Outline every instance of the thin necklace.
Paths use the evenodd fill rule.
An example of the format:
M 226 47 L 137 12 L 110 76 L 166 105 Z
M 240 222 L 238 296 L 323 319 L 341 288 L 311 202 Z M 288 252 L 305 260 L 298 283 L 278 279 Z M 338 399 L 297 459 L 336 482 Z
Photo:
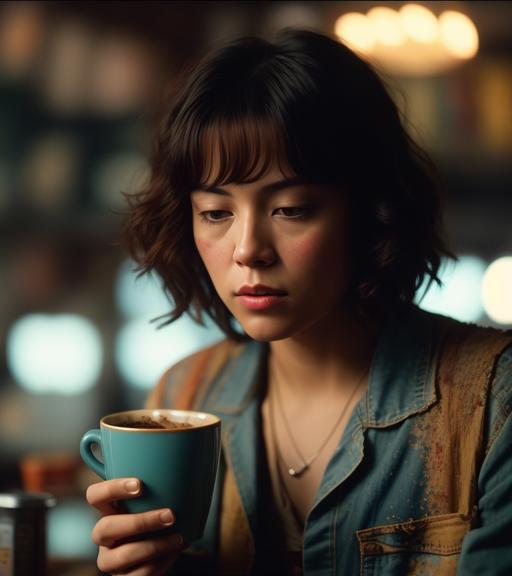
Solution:
M 278 407 L 284 422 L 287 433 L 292 444 L 303 465 L 298 471 L 293 468 L 288 468 L 289 475 L 298 479 L 304 473 L 317 458 L 325 447 L 344 417 L 349 405 L 350 405 L 368 370 L 369 365 L 364 371 L 358 383 L 352 392 L 350 397 L 333 427 L 317 451 L 307 458 L 303 457 L 295 441 L 286 417 L 283 404 L 278 386 L 274 386 L 276 392 Z M 282 463 L 287 467 L 281 454 L 278 444 L 274 421 L 273 402 L 269 400 L 270 422 L 273 439 L 277 454 Z

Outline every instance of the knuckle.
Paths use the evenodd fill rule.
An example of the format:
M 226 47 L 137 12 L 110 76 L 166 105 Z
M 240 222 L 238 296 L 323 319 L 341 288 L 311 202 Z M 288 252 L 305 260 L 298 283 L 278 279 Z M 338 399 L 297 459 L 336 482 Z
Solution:
M 150 513 L 144 513 L 136 516 L 136 528 L 138 533 L 143 533 L 151 531 L 156 528 L 161 526 L 158 520 L 158 516 L 154 514 Z
M 105 546 L 107 543 L 107 538 L 98 526 L 97 524 L 93 529 L 92 534 L 92 540 L 96 546 Z
M 100 571 L 103 572 L 110 572 L 113 567 L 108 557 L 103 550 L 100 549 L 97 560 L 97 565 Z
M 98 529 L 98 525 L 96 525 L 93 529 L 92 531 L 91 538 L 94 544 L 98 546 L 102 546 L 102 537 L 101 533 Z
M 126 545 L 123 545 L 113 550 L 113 554 L 115 561 L 115 565 L 117 569 L 124 569 L 128 568 L 138 562 L 133 559 L 133 555 L 130 547 Z
M 108 535 L 112 532 L 112 518 L 107 516 L 100 519 L 96 524 L 93 529 L 92 534 L 92 539 L 95 544 L 99 546 L 108 546 L 112 541 L 112 537 Z
M 130 567 L 130 561 L 128 555 L 124 549 L 126 546 L 122 546 L 113 550 L 112 549 L 100 548 L 100 552 L 98 556 L 97 563 L 98 568 L 103 572 L 109 573 L 109 574 L 115 571 L 123 570 Z
M 103 572 L 110 573 L 113 571 L 124 571 L 136 566 L 143 570 L 145 569 L 138 564 L 153 560 L 159 557 L 167 556 L 171 565 L 180 550 L 174 549 L 167 539 L 163 537 L 146 539 L 141 541 L 127 543 L 119 546 L 109 547 L 101 546 L 102 537 L 100 534 L 95 541 L 100 547 L 100 551 L 98 555 L 97 564 L 98 568 Z M 142 576 L 145 572 L 136 571 L 138 576 Z
M 175 547 L 169 541 L 167 537 L 160 537 L 151 540 L 150 542 L 151 550 L 151 554 L 155 556 L 165 554 L 163 553 L 175 552 Z

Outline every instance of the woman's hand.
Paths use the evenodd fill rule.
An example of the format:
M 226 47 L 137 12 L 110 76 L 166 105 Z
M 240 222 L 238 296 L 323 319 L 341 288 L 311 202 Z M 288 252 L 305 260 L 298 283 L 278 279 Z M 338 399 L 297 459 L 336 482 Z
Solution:
M 177 556 L 186 547 L 180 534 L 164 533 L 147 538 L 146 533 L 171 528 L 175 518 L 173 513 L 169 508 L 134 514 L 123 513 L 115 506 L 118 500 L 139 497 L 142 492 L 141 482 L 134 478 L 126 478 L 101 482 L 90 486 L 86 495 L 88 502 L 103 515 L 92 531 L 92 540 L 99 546 L 98 565 L 99 569 L 112 575 L 135 576 L 162 576 L 171 567 Z

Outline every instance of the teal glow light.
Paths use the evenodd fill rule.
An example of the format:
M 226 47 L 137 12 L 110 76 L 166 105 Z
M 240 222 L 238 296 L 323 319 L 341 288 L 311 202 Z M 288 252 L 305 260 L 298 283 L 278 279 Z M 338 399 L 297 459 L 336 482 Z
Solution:
M 16 382 L 28 391 L 35 393 L 54 393 L 66 395 L 80 394 L 91 388 L 97 381 L 102 370 L 103 358 L 102 341 L 99 331 L 89 320 L 81 316 L 72 314 L 30 314 L 21 318 L 12 325 L 7 337 L 7 360 L 9 371 Z
M 175 363 L 185 357 L 224 338 L 224 333 L 211 321 L 202 326 L 196 323 L 186 314 L 172 324 L 158 329 L 159 321 L 152 323 L 150 321 L 172 311 L 172 305 L 164 294 L 161 278 L 156 275 L 137 278 L 136 265 L 129 261 L 123 264 L 118 274 L 115 289 L 115 300 L 118 308 L 127 320 L 118 333 L 115 346 L 115 358 L 118 369 L 124 380 L 131 386 L 137 388 L 148 389 L 154 386 L 165 371 Z
M 118 272 L 114 289 L 114 300 L 119 310 L 125 317 L 130 318 L 144 317 L 151 318 L 158 317 L 167 313 L 171 310 L 171 305 L 166 297 L 162 288 L 162 280 L 158 275 L 154 274 L 149 275 L 145 274 L 137 279 L 136 264 L 132 261 L 127 259 L 121 266 Z
M 435 313 L 451 317 L 463 322 L 476 322 L 483 315 L 483 306 L 481 296 L 481 285 L 486 267 L 485 262 L 480 258 L 472 256 L 461 256 L 458 262 L 443 261 L 439 274 L 440 278 L 443 283 L 441 288 L 436 284 L 432 284 L 423 299 L 419 301 L 426 288 L 426 282 L 418 292 L 418 299 L 420 308 Z
M 512 325 L 512 256 L 506 256 L 497 259 L 489 265 L 485 273 L 482 285 L 482 295 L 485 311 L 490 318 L 497 323 L 505 325 Z
M 84 499 L 60 500 L 56 507 L 50 510 L 48 514 L 48 554 L 55 557 L 78 559 L 93 558 L 97 556 L 98 549 L 91 539 L 91 533 L 99 517 L 95 510 L 88 505 Z
M 187 315 L 183 315 L 180 319 L 168 326 L 158 329 L 146 319 L 133 319 L 129 321 L 120 329 L 116 341 L 116 363 L 120 372 L 127 383 L 135 387 L 148 389 L 155 385 L 164 372 L 176 362 L 189 355 L 222 339 L 225 335 L 215 326 L 211 325 L 207 328 L 201 326 L 196 323 Z

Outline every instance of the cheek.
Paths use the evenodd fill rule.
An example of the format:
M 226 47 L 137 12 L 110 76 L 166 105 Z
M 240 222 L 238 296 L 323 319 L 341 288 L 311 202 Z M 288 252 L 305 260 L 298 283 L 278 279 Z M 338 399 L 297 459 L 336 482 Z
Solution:
M 333 240 L 328 238 L 321 232 L 313 232 L 304 237 L 293 241 L 288 244 L 286 248 L 286 259 L 300 268 L 309 268 L 319 264 L 332 250 Z
M 225 258 L 225 254 L 218 242 L 196 236 L 195 241 L 196 247 L 203 262 L 209 271 L 214 266 L 218 266 Z
M 342 233 L 328 234 L 323 231 L 316 231 L 289 244 L 286 254 L 283 259 L 296 280 L 306 285 L 331 285 L 333 288 L 346 285 L 350 280 L 352 272 L 352 257 L 349 239 Z

